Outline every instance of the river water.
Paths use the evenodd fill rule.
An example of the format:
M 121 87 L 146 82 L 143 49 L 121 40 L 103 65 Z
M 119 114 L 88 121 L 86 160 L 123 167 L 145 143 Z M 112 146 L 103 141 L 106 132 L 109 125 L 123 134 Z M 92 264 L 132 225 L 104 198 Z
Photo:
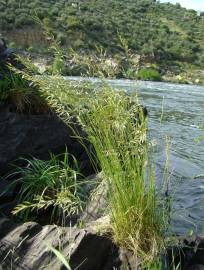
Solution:
M 199 127 L 204 126 L 204 86 L 184 85 L 156 82 L 142 82 L 126 80 L 107 80 L 111 85 L 118 89 L 123 89 L 127 92 L 137 92 L 142 103 L 147 107 L 149 114 L 148 126 L 150 139 L 155 144 L 156 174 L 158 183 L 163 179 L 166 156 L 167 140 L 167 136 L 170 143 L 169 168 L 171 187 L 171 193 L 173 197 L 173 216 L 172 227 L 174 232 L 179 234 L 196 233 L 204 233 L 204 140 L 198 140 L 199 137 L 204 136 L 204 131 Z M 92 81 L 97 83 L 98 79 L 92 79 Z

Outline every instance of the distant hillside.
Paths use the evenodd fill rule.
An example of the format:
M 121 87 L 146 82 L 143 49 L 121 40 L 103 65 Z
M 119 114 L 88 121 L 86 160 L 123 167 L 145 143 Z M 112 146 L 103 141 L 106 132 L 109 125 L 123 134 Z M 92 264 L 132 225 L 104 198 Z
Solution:
M 34 22 L 32 17 L 36 15 L 54 30 L 56 38 L 60 41 L 62 46 L 67 47 L 71 47 L 75 50 L 82 51 L 96 51 L 96 46 L 102 46 L 111 55 L 116 55 L 121 53 L 122 50 L 119 36 L 123 37 L 132 53 L 142 55 L 145 61 L 161 64 L 174 61 L 178 61 L 182 63 L 190 63 L 201 68 L 204 68 L 204 12 L 199 17 L 196 11 L 184 9 L 179 4 L 173 5 L 168 3 L 162 4 L 153 0 L 46 0 L 42 1 L 38 0 L 0 0 L 0 31 L 6 34 L 13 46 L 28 48 L 32 51 L 45 52 L 47 45 L 42 36 L 40 28 Z

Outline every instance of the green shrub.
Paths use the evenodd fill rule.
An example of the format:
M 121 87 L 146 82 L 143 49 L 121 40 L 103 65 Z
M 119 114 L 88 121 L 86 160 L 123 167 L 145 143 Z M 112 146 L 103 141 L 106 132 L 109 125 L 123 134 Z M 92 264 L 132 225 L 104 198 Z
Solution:
M 10 48 L 16 48 L 17 46 L 15 42 L 10 42 L 9 45 Z
M 60 33 L 57 34 L 57 40 L 60 44 L 62 46 L 66 44 L 66 40 L 67 38 L 65 34 L 60 32 Z
M 38 33 L 32 34 L 31 27 L 34 28 L 33 14 L 37 14 L 41 20 L 51 27 L 61 44 L 67 44 L 74 49 L 80 48 L 84 51 L 89 50 L 95 54 L 95 44 L 99 44 L 106 48 L 108 52 L 113 54 L 120 53 L 122 55 L 118 38 L 118 32 L 127 39 L 127 43 L 132 52 L 141 55 L 147 56 L 154 62 L 161 64 L 161 59 L 167 69 L 166 60 L 171 59 L 172 65 L 174 60 L 194 62 L 201 59 L 203 52 L 203 16 L 197 16 L 195 12 L 190 12 L 184 8 L 149 0 L 145 1 L 134 1 L 110 0 L 108 6 L 106 2 L 98 1 L 75 1 L 53 0 L 44 0 L 39 7 L 39 1 L 21 1 L 20 6 L 18 0 L 10 0 L 8 1 L 0 1 L 0 27 L 1 31 L 8 32 L 8 38 L 16 42 L 17 47 L 33 46 L 37 50 L 47 45 Z M 78 37 L 81 43 L 75 42 Z M 39 32 L 37 28 L 35 32 Z M 113 23 L 113 18 L 116 18 Z
M 31 53 L 35 51 L 33 50 L 35 50 L 33 46 L 29 46 L 27 49 L 28 52 Z
M 54 60 L 52 66 L 52 74 L 54 75 L 58 75 L 63 73 L 64 69 L 64 62 L 62 56 L 58 54 L 56 54 L 54 58 Z
M 144 68 L 140 69 L 137 75 L 137 78 L 143 80 L 159 81 L 163 80 L 162 79 L 162 78 L 159 72 L 156 70 L 152 68 Z

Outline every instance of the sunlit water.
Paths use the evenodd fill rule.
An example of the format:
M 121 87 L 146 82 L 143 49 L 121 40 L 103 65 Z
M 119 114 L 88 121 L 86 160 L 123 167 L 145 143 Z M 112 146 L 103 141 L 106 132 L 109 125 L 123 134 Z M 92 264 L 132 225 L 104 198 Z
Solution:
M 149 82 L 141 82 L 125 80 L 109 80 L 108 82 L 114 87 L 122 89 L 128 92 L 137 91 L 142 102 L 147 107 L 149 114 L 149 136 L 156 146 L 155 156 L 157 167 L 156 172 L 157 180 L 160 184 L 163 178 L 164 166 L 166 158 L 166 136 L 170 139 L 169 171 L 171 175 L 172 191 L 170 192 L 174 195 L 173 231 L 180 234 L 185 234 L 191 231 L 195 233 L 204 233 L 204 141 L 196 142 L 200 136 L 204 136 L 204 132 L 199 128 L 204 125 L 204 87 L 191 85 L 182 85 L 165 83 Z M 95 78 L 94 82 L 98 82 Z M 201 176 L 195 179 L 199 175 Z

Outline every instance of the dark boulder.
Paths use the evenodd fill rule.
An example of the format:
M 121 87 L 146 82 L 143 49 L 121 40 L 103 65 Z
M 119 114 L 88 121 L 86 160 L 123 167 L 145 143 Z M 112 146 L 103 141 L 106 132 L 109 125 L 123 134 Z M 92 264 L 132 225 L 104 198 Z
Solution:
M 192 236 L 190 237 L 178 237 L 177 240 L 177 244 L 174 246 L 168 249 L 168 254 L 169 262 L 171 265 L 173 260 L 174 261 L 176 266 L 181 265 L 179 269 L 186 270 L 200 270 L 204 269 L 204 237 L 200 236 Z
M 187 270 L 204 270 L 204 265 L 200 265 L 196 264 L 197 265 L 193 265 L 187 268 Z
M 17 68 L 21 68 L 21 70 L 24 66 L 17 58 L 15 54 L 13 49 L 7 47 L 5 40 L 2 38 L 0 38 L 0 64 L 1 76 L 4 76 L 8 74 L 9 73 L 8 64 L 9 64 Z
M 57 154 L 61 154 L 65 152 L 66 148 L 69 153 L 74 155 L 81 165 L 84 173 L 90 175 L 93 173 L 89 167 L 88 157 L 83 146 L 78 142 L 72 129 L 70 128 L 54 113 L 33 115 L 25 114 L 21 114 L 11 110 L 9 105 L 0 105 L 0 174 L 2 175 L 9 171 L 10 163 L 21 157 L 35 157 L 41 159 L 49 159 L 50 153 Z M 86 135 L 80 130 L 81 135 L 84 136 Z M 74 126 L 79 130 L 79 126 Z
M 0 59 L 1 61 L 10 58 L 8 57 L 12 57 L 14 52 L 13 51 L 11 48 L 7 48 L 7 46 L 5 40 L 2 38 L 0 38 Z
M 0 182 L 0 214 L 10 215 L 11 210 L 16 206 L 16 197 L 20 188 L 19 184 L 11 187 L 10 185 L 15 179 L 12 175 L 12 177 L 5 176 L 12 172 L 14 164 L 20 166 L 27 166 L 26 161 L 19 158 L 27 158 L 32 159 L 33 157 L 44 160 L 48 160 L 50 157 L 50 153 L 57 155 L 63 154 L 66 150 L 70 155 L 70 164 L 72 161 L 72 155 L 77 159 L 80 171 L 80 172 L 86 176 L 93 174 L 95 172 L 93 168 L 88 155 L 85 149 L 77 139 L 72 129 L 76 128 L 83 139 L 88 149 L 90 147 L 88 143 L 85 139 L 86 135 L 77 124 L 72 124 L 72 128 L 69 127 L 54 113 L 42 114 L 22 114 L 12 110 L 9 105 L 1 104 L 0 107 L 0 177 L 2 178 Z

